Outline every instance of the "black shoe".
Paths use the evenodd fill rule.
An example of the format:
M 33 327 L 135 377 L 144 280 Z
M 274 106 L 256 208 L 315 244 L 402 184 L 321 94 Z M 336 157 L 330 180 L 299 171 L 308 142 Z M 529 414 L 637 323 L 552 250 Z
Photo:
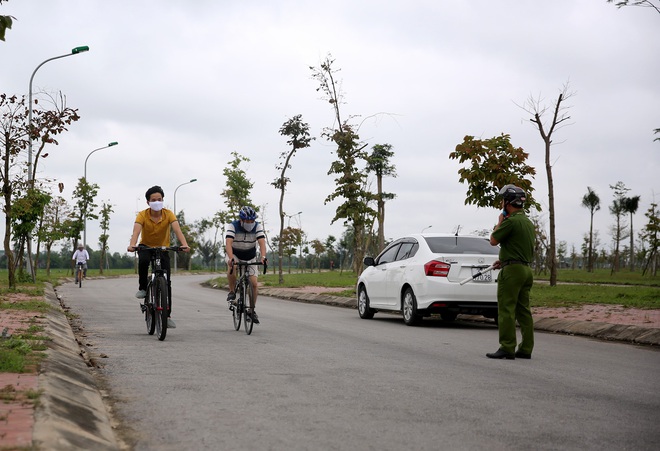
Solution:
M 518 350 L 515 354 L 515 357 L 525 359 L 531 359 L 531 354 L 529 354 L 519 351 Z
M 252 319 L 254 324 L 260 324 L 260 322 L 256 313 L 257 312 L 253 312 L 252 315 Z
M 227 296 L 227 302 L 235 300 L 236 297 L 235 292 L 231 291 L 230 291 Z
M 485 355 L 489 358 L 496 359 L 501 359 L 514 360 L 515 358 L 515 354 L 506 352 L 501 349 L 499 349 L 494 353 L 488 353 Z
M 139 305 L 140 305 L 141 312 L 144 313 L 147 311 L 147 308 L 145 304 L 140 303 Z

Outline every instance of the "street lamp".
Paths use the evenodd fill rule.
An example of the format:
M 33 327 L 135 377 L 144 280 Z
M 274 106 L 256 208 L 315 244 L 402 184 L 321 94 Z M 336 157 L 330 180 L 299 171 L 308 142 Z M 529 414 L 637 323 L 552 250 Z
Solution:
M 33 133 L 32 126 L 32 86 L 34 77 L 37 71 L 45 64 L 50 61 L 70 56 L 89 51 L 89 46 L 80 46 L 72 49 L 71 53 L 66 54 L 50 58 L 44 61 L 36 67 L 31 76 L 29 86 L 29 95 L 28 118 L 29 139 L 28 160 L 28 179 L 31 187 L 33 183 L 32 159 L 32 137 Z
M 84 167 L 84 180 L 87 185 L 87 162 L 90 156 L 94 153 L 100 150 L 117 145 L 118 145 L 118 142 L 110 142 L 108 145 L 95 149 L 88 154 L 85 160 Z M 85 211 L 84 225 L 83 240 L 83 244 L 86 250 L 86 213 Z
M 50 61 L 70 56 L 89 51 L 89 46 L 80 46 L 73 49 L 70 53 L 50 58 L 39 64 L 33 72 L 30 79 L 29 86 L 28 124 L 28 136 L 29 140 L 28 155 L 28 187 L 32 188 L 34 184 L 33 182 L 34 176 L 32 168 L 32 137 L 33 133 L 32 126 L 32 85 L 35 74 L 44 64 Z M 27 242 L 28 259 L 27 257 L 28 267 L 34 283 L 36 279 L 31 259 L 31 235 L 28 233 Z
M 177 215 L 176 204 L 176 194 L 178 189 L 183 186 L 197 181 L 197 179 L 192 179 L 188 182 L 186 182 L 176 187 L 174 193 L 174 212 L 175 216 Z M 177 253 L 175 251 L 174 256 L 174 271 L 176 274 L 177 270 L 177 261 L 178 261 L 177 257 Z
M 432 227 L 432 225 L 430 225 L 428 226 L 423 229 L 422 229 L 421 233 L 424 233 L 424 231 Z

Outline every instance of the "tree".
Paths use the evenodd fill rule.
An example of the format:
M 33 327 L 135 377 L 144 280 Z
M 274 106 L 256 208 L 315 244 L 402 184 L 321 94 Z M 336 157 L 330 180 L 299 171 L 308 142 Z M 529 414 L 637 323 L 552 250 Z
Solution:
M 635 196 L 631 197 L 627 197 L 623 199 L 623 210 L 630 214 L 630 233 L 629 231 L 630 239 L 630 271 L 634 271 L 634 244 L 633 221 L 633 216 L 637 211 L 639 206 L 640 196 Z
M 592 187 L 587 187 L 588 191 L 583 197 L 582 202 L 582 206 L 589 209 L 590 213 L 590 224 L 588 244 L 587 265 L 587 272 L 593 272 L 593 254 L 594 250 L 593 241 L 593 225 L 594 213 L 600 209 L 600 199 L 598 195 L 590 188 Z
M 469 161 L 469 166 L 459 169 L 459 182 L 468 184 L 468 188 L 465 201 L 465 205 L 473 204 L 479 207 L 489 207 L 500 208 L 499 189 L 508 184 L 513 184 L 520 187 L 526 192 L 527 198 L 525 209 L 529 211 L 532 207 L 540 211 L 540 206 L 533 197 L 533 187 L 529 178 L 533 178 L 536 172 L 534 168 L 526 164 L 529 153 L 524 152 L 522 148 L 516 148 L 511 144 L 509 135 L 503 134 L 486 140 L 476 139 L 472 136 L 465 136 L 463 143 L 456 146 L 455 151 L 449 154 L 449 159 L 457 159 L 461 164 Z
M 290 180 L 286 175 L 286 170 L 290 168 L 290 163 L 291 159 L 299 149 L 310 147 L 310 142 L 315 138 L 310 138 L 309 131 L 309 124 L 302 121 L 302 115 L 296 115 L 284 123 L 278 132 L 283 136 L 288 137 L 287 144 L 291 146 L 289 150 L 281 153 L 280 159 L 285 161 L 279 163 L 276 167 L 280 172 L 280 176 L 271 183 L 275 188 L 280 190 L 279 208 L 280 224 L 280 236 L 282 236 L 284 229 L 284 219 L 286 215 L 283 207 L 284 197 L 287 185 Z M 280 286 L 284 281 L 282 271 L 283 250 L 281 239 L 278 248 L 278 260 L 279 282 Z
M 7 29 L 11 29 L 12 28 L 13 20 L 15 20 L 15 17 L 7 15 L 8 16 L 2 15 L 0 15 L 0 39 L 1 41 L 5 41 L 5 34 Z M 0 4 L 4 1 L 9 1 L 7 0 L 0 0 Z
M 607 0 L 608 3 L 614 3 L 619 9 L 626 6 L 630 6 L 649 7 L 655 10 L 656 12 L 660 13 L 660 7 L 654 4 L 652 0 Z
M 225 188 L 221 193 L 225 203 L 226 210 L 217 211 L 213 219 L 219 221 L 224 225 L 222 231 L 224 237 L 224 228 L 226 224 L 234 220 L 241 207 L 247 205 L 252 206 L 258 213 L 259 209 L 251 200 L 250 193 L 253 186 L 253 182 L 249 180 L 245 171 L 241 167 L 241 163 L 249 163 L 250 159 L 248 157 L 241 155 L 234 150 L 231 154 L 233 158 L 223 170 L 223 174 L 226 179 Z
M 315 239 L 310 242 L 310 244 L 314 252 L 314 259 L 316 260 L 318 267 L 318 271 L 320 274 L 321 270 L 320 264 L 321 256 L 326 250 L 325 246 L 319 239 Z M 312 263 L 311 267 L 313 272 L 314 263 Z
M 89 184 L 85 177 L 81 177 L 79 180 L 77 185 L 72 194 L 75 204 L 74 208 L 76 216 L 80 224 L 80 231 L 84 230 L 84 225 L 86 220 L 95 220 L 99 219 L 96 209 L 98 206 L 95 201 L 99 188 L 98 184 Z M 75 237 L 71 237 L 77 240 L 81 239 L 79 234 Z M 75 250 L 76 243 L 72 242 L 73 247 Z
M 45 206 L 43 214 L 41 226 L 37 232 L 37 237 L 40 242 L 43 242 L 46 253 L 46 273 L 50 277 L 51 257 L 52 245 L 66 237 L 62 224 L 62 218 L 66 217 L 70 213 L 69 208 L 64 198 L 58 196 Z M 40 248 L 37 245 L 37 250 Z
M 627 225 L 622 217 L 625 212 L 625 195 L 629 190 L 623 182 L 619 181 L 614 185 L 610 185 L 610 187 L 614 192 L 614 199 L 612 204 L 609 209 L 611 214 L 615 216 L 616 221 L 614 226 L 612 228 L 612 233 L 614 241 L 614 247 L 613 263 L 611 273 L 617 272 L 619 270 L 620 260 L 620 241 L 627 237 L 625 234 Z
M 104 264 L 106 260 L 106 253 L 109 248 L 108 246 L 109 234 L 108 234 L 110 219 L 110 214 L 113 213 L 112 205 L 104 202 L 101 206 L 100 215 L 100 225 L 102 233 L 99 237 L 100 255 L 99 270 L 99 274 L 103 275 Z
M 28 189 L 23 196 L 16 198 L 13 202 L 11 223 L 14 234 L 14 239 L 18 244 L 17 246 L 18 252 L 16 256 L 15 269 L 19 271 L 19 275 L 23 276 L 23 255 L 24 245 L 32 232 L 36 228 L 37 224 L 42 216 L 44 207 L 51 201 L 51 196 L 40 190 L 36 189 Z M 28 279 L 22 277 L 23 281 Z M 26 257 L 31 258 L 28 254 Z M 33 272 L 30 276 L 34 276 Z
M 335 222 L 339 219 L 344 219 L 344 224 L 352 226 L 354 234 L 353 239 L 354 252 L 353 269 L 356 274 L 360 273 L 365 250 L 363 239 L 364 232 L 368 227 L 376 213 L 368 204 L 374 196 L 365 189 L 366 183 L 366 173 L 361 170 L 360 163 L 368 159 L 363 149 L 368 145 L 361 143 L 355 127 L 342 119 L 339 106 L 343 101 L 340 85 L 335 79 L 336 70 L 332 66 L 334 61 L 329 54 L 318 68 L 310 67 L 312 71 L 312 77 L 320 83 L 316 91 L 321 91 L 325 95 L 324 99 L 333 106 L 335 129 L 325 128 L 322 135 L 337 146 L 336 150 L 337 160 L 332 163 L 328 175 L 335 175 L 335 191 L 325 198 L 325 204 L 338 199 L 344 200 L 336 209 L 335 215 L 331 222 Z
M 67 107 L 64 96 L 60 94 L 58 98 L 51 96 L 52 109 L 34 108 L 31 124 L 29 121 L 28 106 L 25 96 L 19 97 L 0 94 L 0 154 L 3 163 L 0 172 L 0 181 L 4 203 L 3 209 L 5 214 L 5 231 L 4 248 L 8 261 L 8 269 L 9 286 L 13 288 L 15 284 L 15 273 L 16 259 L 11 248 L 12 226 L 10 218 L 14 217 L 12 210 L 12 202 L 17 198 L 39 199 L 40 193 L 32 195 L 27 192 L 35 187 L 36 166 L 40 156 L 45 158 L 48 153 L 42 153 L 46 144 L 58 144 L 55 136 L 67 130 L 66 126 L 79 119 L 76 110 Z M 18 155 L 29 148 L 30 134 L 33 142 L 38 142 L 38 148 L 34 160 L 34 166 L 29 183 L 26 179 L 26 170 L 14 171 L 16 165 L 24 163 L 18 161 Z M 19 240 L 20 247 L 19 252 L 22 256 L 22 248 L 28 237 Z M 24 225 L 31 232 L 37 222 L 35 218 L 34 223 Z M 43 211 L 39 211 L 36 218 L 40 218 Z M 34 105 L 38 106 L 38 99 L 34 99 Z M 35 278 L 34 271 L 31 275 L 34 282 Z M 34 265 L 30 264 L 30 268 L 34 270 Z
M 384 231 L 385 209 L 385 202 L 395 198 L 396 194 L 384 193 L 382 187 L 382 180 L 384 176 L 397 177 L 395 166 L 391 164 L 389 160 L 395 153 L 391 151 L 392 147 L 389 143 L 382 145 L 378 144 L 372 147 L 372 153 L 368 156 L 366 169 L 367 173 L 375 173 L 377 181 L 377 191 L 376 196 L 378 220 L 378 250 L 384 249 Z
M 650 265 L 651 267 L 651 273 L 654 277 L 657 273 L 658 250 L 660 247 L 660 218 L 658 210 L 658 205 L 654 201 L 645 214 L 648 219 L 647 223 L 644 227 L 641 234 L 643 239 L 648 242 L 649 246 L 645 265 L 642 274 L 645 275 Z
M 563 127 L 570 118 L 566 112 L 567 108 L 564 102 L 575 94 L 569 92 L 569 85 L 567 81 L 552 108 L 552 118 L 549 124 L 546 123 L 545 118 L 546 114 L 551 108 L 542 104 L 542 99 L 530 96 L 521 108 L 533 116 L 529 120 L 538 130 L 545 145 L 545 164 L 548 188 L 549 237 L 550 238 L 549 245 L 550 281 L 550 286 L 556 286 L 557 276 L 555 221 L 554 188 L 550 150 L 552 142 L 552 137 L 555 131 Z

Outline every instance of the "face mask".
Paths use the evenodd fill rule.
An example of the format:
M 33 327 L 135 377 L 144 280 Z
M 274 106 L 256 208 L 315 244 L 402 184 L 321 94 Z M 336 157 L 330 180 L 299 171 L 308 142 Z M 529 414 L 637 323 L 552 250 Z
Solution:
M 154 211 L 159 211 L 163 209 L 163 202 L 161 201 L 152 201 L 154 202 L 149 202 L 149 204 L 150 208 Z
M 247 223 L 243 222 L 242 225 L 242 226 L 245 230 L 249 232 L 253 230 L 256 224 L 257 223 Z

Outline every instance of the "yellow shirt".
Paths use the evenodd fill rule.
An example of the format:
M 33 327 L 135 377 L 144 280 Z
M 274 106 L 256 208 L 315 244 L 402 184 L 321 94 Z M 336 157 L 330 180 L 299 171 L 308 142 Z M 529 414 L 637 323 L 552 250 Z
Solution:
M 138 213 L 135 222 L 142 226 L 140 243 L 151 247 L 170 246 L 170 224 L 178 220 L 172 211 L 165 208 L 161 210 L 162 214 L 160 219 L 157 223 L 151 218 L 150 209 L 146 209 Z

